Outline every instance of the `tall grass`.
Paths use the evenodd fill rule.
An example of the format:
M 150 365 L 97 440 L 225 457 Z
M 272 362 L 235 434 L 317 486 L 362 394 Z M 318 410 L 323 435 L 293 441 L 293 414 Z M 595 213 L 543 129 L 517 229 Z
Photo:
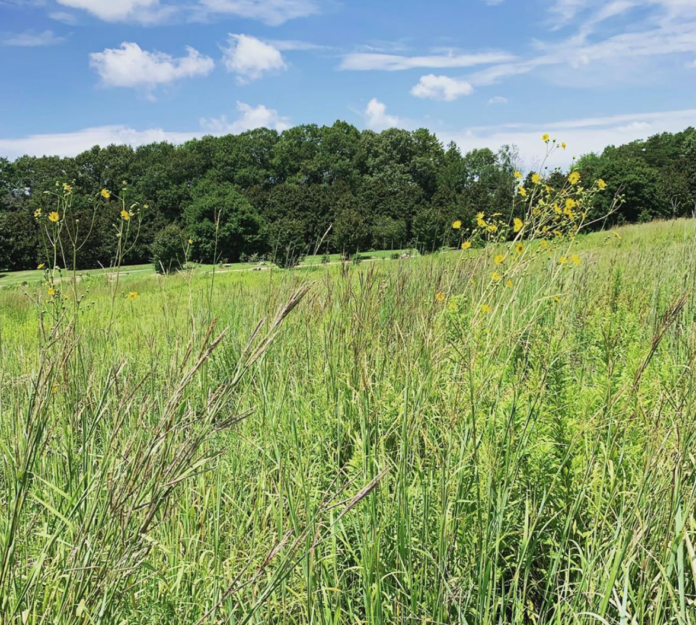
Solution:
M 580 265 L 559 265 L 557 255 L 538 252 L 509 287 L 489 285 L 492 249 L 304 271 L 216 275 L 214 288 L 205 276 L 121 277 L 123 293 L 114 298 L 113 324 L 108 324 L 114 284 L 99 276 L 83 281 L 79 323 L 62 323 L 40 335 L 42 309 L 19 290 L 0 291 L 0 611 L 4 623 L 546 623 L 687 624 L 696 621 L 695 314 L 696 224 L 681 220 L 577 238 Z

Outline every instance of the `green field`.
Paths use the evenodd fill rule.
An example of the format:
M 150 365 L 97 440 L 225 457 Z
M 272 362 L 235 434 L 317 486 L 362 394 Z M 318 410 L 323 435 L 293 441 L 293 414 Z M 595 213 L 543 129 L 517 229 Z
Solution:
M 156 279 L 150 267 L 126 268 L 118 281 L 93 272 L 75 284 L 64 278 L 50 298 L 39 270 L 0 277 L 0 333 L 0 623 L 45 624 L 274 623 L 639 624 L 696 624 L 696 221 L 678 220 L 598 232 L 544 248 L 534 241 L 509 276 L 494 259 L 504 245 L 382 262 L 319 266 L 320 258 L 306 261 L 315 271 L 211 271 L 210 267 Z

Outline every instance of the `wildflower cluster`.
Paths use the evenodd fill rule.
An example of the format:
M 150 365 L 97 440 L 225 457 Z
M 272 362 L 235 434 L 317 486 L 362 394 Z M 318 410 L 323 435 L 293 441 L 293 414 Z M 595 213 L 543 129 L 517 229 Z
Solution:
M 558 270 L 580 265 L 582 261 L 579 255 L 571 252 L 572 244 L 580 231 L 599 217 L 593 214 L 594 196 L 604 191 L 608 185 L 602 180 L 587 184 L 578 170 L 572 168 L 569 174 L 563 175 L 558 170 L 547 176 L 537 172 L 530 172 L 526 178 L 520 171 L 514 172 L 514 200 L 510 211 L 490 214 L 479 212 L 471 231 L 462 231 L 461 221 L 457 220 L 451 226 L 462 234 L 459 247 L 466 252 L 480 242 L 487 244 L 485 254 L 476 256 L 479 262 L 488 264 L 476 314 L 481 318 L 491 314 L 500 298 L 495 294 L 499 288 L 513 289 L 534 258 L 547 257 Z M 557 150 L 568 147 L 545 134 L 542 138 L 547 147 L 546 159 Z

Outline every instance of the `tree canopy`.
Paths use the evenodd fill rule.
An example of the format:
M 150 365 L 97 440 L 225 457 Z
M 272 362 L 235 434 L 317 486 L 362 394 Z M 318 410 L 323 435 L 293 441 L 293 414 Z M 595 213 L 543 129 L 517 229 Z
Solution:
M 30 269 L 43 262 L 39 223 L 33 216 L 40 207 L 45 215 L 51 208 L 51 194 L 57 184 L 68 183 L 74 188 L 72 226 L 85 232 L 89 223 L 89 239 L 79 254 L 83 268 L 110 264 L 116 249 L 113 224 L 122 208 L 116 204 L 126 181 L 127 206 L 138 206 L 142 218 L 136 243 L 129 251 L 126 263 L 149 262 L 154 258 L 153 244 L 160 233 L 159 243 L 172 240 L 175 225 L 188 245 L 189 260 L 205 262 L 234 262 L 247 257 L 268 256 L 286 265 L 303 254 L 316 250 L 347 253 L 417 245 L 425 253 L 450 244 L 448 226 L 454 219 L 471 228 L 478 212 L 509 211 L 514 193 L 513 173 L 518 166 L 515 149 L 507 146 L 496 153 L 486 148 L 463 154 L 454 143 L 444 147 L 429 130 L 362 131 L 341 120 L 331 126 L 303 125 L 281 132 L 262 128 L 237 135 L 206 137 L 175 146 L 164 142 L 134 148 L 127 146 L 97 146 L 73 158 L 23 156 L 12 162 L 0 157 L 0 270 Z M 658 218 L 692 216 L 696 210 L 696 131 L 691 128 L 677 134 L 667 133 L 581 157 L 576 164 L 584 180 L 603 178 L 609 187 L 600 201 L 608 202 L 619 191 L 626 200 L 611 218 L 611 223 L 636 222 Z M 113 196 L 106 199 L 101 190 L 110 190 Z M 552 180 L 553 172 L 542 173 L 543 178 Z

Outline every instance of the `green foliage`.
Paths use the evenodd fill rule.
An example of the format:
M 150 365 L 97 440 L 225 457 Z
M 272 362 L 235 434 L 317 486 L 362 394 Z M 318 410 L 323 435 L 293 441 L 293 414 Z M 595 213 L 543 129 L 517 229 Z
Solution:
M 192 252 L 194 260 L 205 263 L 230 262 L 238 262 L 242 254 L 249 255 L 263 250 L 263 220 L 244 195 L 240 194 L 232 184 L 211 185 L 208 181 L 203 181 L 193 190 L 191 202 L 184 211 L 184 223 L 194 242 Z
M 104 206 L 93 216 L 94 205 L 102 189 L 119 190 L 127 180 L 129 200 L 148 214 L 124 261 L 133 264 L 150 262 L 153 237 L 168 224 L 182 224 L 194 235 L 193 258 L 201 261 L 238 260 L 242 254 L 274 255 L 291 266 L 302 253 L 313 252 L 333 224 L 333 234 L 322 241 L 330 252 L 400 245 L 413 240 L 426 252 L 455 242 L 436 230 L 444 223 L 461 220 L 465 229 L 475 227 L 477 213 L 494 214 L 511 206 L 515 191 L 511 174 L 519 168 L 516 148 L 507 146 L 496 153 L 482 148 L 463 154 L 454 143 L 444 148 L 429 130 L 362 131 L 341 120 L 330 126 L 303 125 L 281 132 L 262 128 L 237 135 L 206 137 L 176 146 L 161 142 L 134 148 L 126 146 L 95 147 L 73 158 L 22 157 L 12 162 L 0 158 L 0 214 L 30 215 L 45 203 L 46 193 L 54 191 L 56 179 L 74 184 L 73 209 L 83 228 L 91 224 L 89 241 L 78 256 L 81 269 L 110 265 L 116 253 L 113 207 Z M 584 181 L 604 178 L 609 186 L 605 197 L 598 198 L 597 213 L 605 210 L 616 192 L 623 193 L 625 201 L 611 219 L 618 223 L 633 223 L 657 218 L 690 216 L 696 212 L 696 131 L 690 129 L 678 134 L 665 133 L 577 160 Z M 34 264 L 26 217 L 2 217 L 11 234 L 5 234 L 4 266 L 29 270 Z M 335 235 L 352 220 L 359 225 L 359 233 Z M 567 173 L 550 173 L 550 183 L 561 185 Z M 357 221 L 355 214 L 341 215 L 345 210 L 356 211 L 365 218 Z M 430 226 L 424 220 L 424 215 L 439 215 Z M 19 246 L 11 261 L 9 249 Z
M 15 271 L 29 268 L 36 265 L 39 251 L 39 245 L 38 230 L 34 219 L 29 213 L 22 211 L 13 211 L 9 212 L 0 212 L 0 271 Z
M 186 254 L 188 244 L 183 230 L 175 224 L 172 224 L 167 226 L 156 235 L 152 247 L 152 259 L 155 269 L 158 273 L 168 273 L 177 271 L 183 268 L 186 262 Z

